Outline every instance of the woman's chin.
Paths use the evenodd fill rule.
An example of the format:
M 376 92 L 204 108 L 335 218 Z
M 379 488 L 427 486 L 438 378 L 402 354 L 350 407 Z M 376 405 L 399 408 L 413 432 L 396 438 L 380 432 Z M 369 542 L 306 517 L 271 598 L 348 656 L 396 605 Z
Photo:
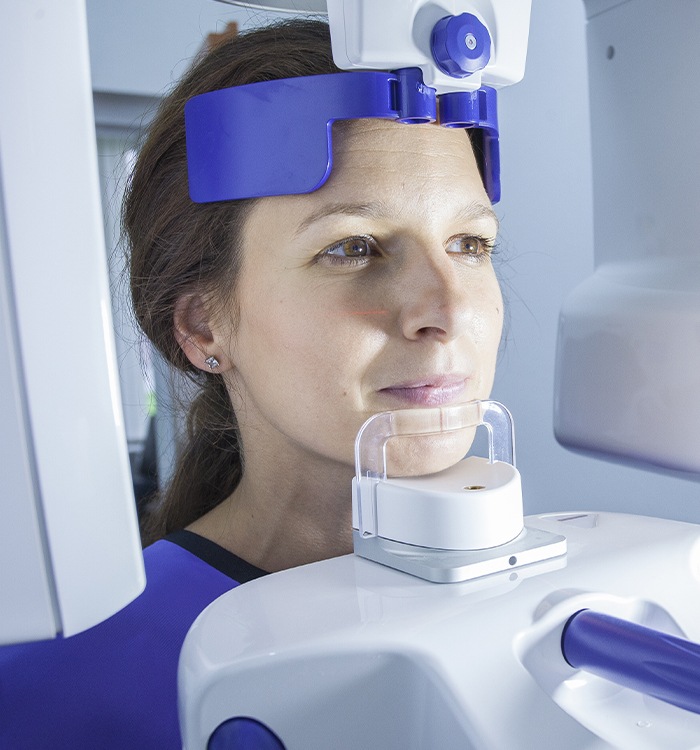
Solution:
M 436 473 L 445 470 L 464 458 L 473 443 L 475 428 L 470 428 L 442 434 L 392 438 L 388 441 L 386 452 L 387 476 L 418 476 Z

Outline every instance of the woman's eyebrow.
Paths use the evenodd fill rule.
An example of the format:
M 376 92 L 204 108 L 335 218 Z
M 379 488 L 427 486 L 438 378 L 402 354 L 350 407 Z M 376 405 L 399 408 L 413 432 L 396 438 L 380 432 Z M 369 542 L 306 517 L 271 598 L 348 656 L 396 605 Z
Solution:
M 306 217 L 299 225 L 294 236 L 298 236 L 316 222 L 327 217 L 335 215 L 358 216 L 368 218 L 378 218 L 382 216 L 386 216 L 389 212 L 388 207 L 381 201 L 375 201 L 367 203 L 349 203 L 333 202 L 324 205 Z
M 299 236 L 317 221 L 336 215 L 355 216 L 367 218 L 379 218 L 388 216 L 391 212 L 383 201 L 373 201 L 368 203 L 352 203 L 332 202 L 322 206 L 310 214 L 301 221 L 295 232 L 295 236 Z M 454 218 L 457 223 L 466 223 L 484 220 L 492 222 L 498 232 L 499 224 L 498 218 L 491 206 L 475 201 L 460 208 L 456 213 Z
M 499 231 L 500 225 L 499 219 L 491 206 L 475 201 L 460 209 L 456 216 L 457 221 L 470 222 L 485 220 L 492 222 L 495 226 L 497 232 Z

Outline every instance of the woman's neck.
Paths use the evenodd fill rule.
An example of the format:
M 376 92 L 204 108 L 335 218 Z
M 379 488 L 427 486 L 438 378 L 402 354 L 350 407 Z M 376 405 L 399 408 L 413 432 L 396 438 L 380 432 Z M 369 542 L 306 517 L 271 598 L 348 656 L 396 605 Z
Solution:
M 192 531 L 209 539 L 261 569 L 272 572 L 349 553 L 352 549 L 351 482 L 354 470 L 347 465 L 324 460 L 284 459 L 272 456 L 268 459 L 253 455 L 246 457 L 243 476 L 235 491 L 223 502 L 188 527 Z

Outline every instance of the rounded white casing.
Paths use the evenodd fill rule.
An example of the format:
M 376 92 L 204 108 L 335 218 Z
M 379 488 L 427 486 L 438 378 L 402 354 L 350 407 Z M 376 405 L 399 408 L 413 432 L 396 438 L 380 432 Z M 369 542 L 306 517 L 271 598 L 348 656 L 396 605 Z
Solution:
M 507 463 L 497 461 L 491 464 L 486 458 L 471 456 L 437 474 L 381 480 L 375 486 L 376 500 L 377 535 L 383 538 L 418 546 L 439 549 L 469 550 L 484 549 L 507 543 L 517 537 L 523 529 L 523 507 L 520 475 L 515 467 Z M 357 480 L 353 480 L 353 493 L 356 494 Z
M 660 260 L 604 264 L 569 295 L 563 306 L 559 322 L 554 418 L 556 439 L 568 447 L 654 468 L 700 475 L 700 336 L 700 263 L 696 260 L 680 261 Z

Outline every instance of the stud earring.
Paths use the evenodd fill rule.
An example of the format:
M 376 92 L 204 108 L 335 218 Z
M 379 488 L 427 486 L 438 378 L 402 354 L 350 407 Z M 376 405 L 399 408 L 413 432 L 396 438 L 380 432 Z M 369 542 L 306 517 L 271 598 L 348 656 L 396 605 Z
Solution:
M 220 366 L 220 364 L 218 360 L 213 356 L 210 356 L 205 359 L 205 364 L 207 364 L 210 369 L 210 370 L 214 370 Z

